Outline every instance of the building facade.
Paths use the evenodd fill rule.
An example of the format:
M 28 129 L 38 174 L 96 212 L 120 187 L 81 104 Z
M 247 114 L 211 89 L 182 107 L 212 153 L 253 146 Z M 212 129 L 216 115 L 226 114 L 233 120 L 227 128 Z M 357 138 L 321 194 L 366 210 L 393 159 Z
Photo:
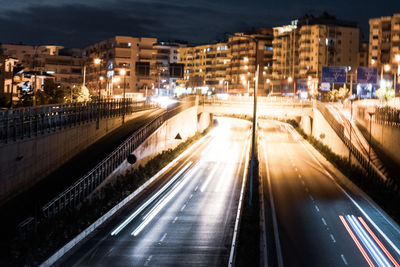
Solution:
M 400 55 L 400 13 L 389 16 L 370 19 L 369 22 L 370 27 L 369 36 L 369 56 L 368 63 L 370 67 L 374 67 L 378 68 L 378 73 L 384 72 L 383 66 L 387 64 L 391 67 L 388 73 L 383 73 L 383 75 L 387 74 L 390 77 L 389 73 L 399 73 Z
M 34 46 L 7 44 L 2 44 L 1 48 L 3 55 L 4 55 L 18 59 L 19 64 L 23 67 L 25 72 L 31 71 L 36 73 L 45 75 L 48 74 L 52 75 L 57 83 L 72 87 L 73 86 L 82 84 L 83 78 L 83 73 L 82 71 L 84 63 L 82 56 L 82 51 L 79 49 L 65 49 L 61 46 L 51 45 Z
M 245 94 L 243 93 L 253 94 L 255 85 L 255 77 L 257 66 L 259 66 L 258 94 L 262 95 L 268 93 L 270 80 L 271 80 L 272 68 L 273 48 L 272 44 L 273 38 L 273 30 L 269 28 L 263 28 L 250 33 L 235 33 L 233 36 L 229 37 L 228 46 L 230 49 L 230 56 L 231 60 L 227 74 L 227 79 L 232 89 L 232 93 L 236 93 Z
M 103 97 L 117 96 L 122 97 L 124 89 L 128 97 L 133 97 L 139 93 L 143 93 L 147 89 L 154 88 L 156 82 L 151 73 L 152 64 L 154 64 L 154 59 L 153 55 L 156 50 L 152 47 L 157 42 L 157 38 L 142 38 L 126 36 L 114 36 L 116 37 L 101 41 L 84 49 L 85 65 L 85 84 L 94 95 L 100 94 Z M 126 73 L 123 75 L 122 69 Z
M 230 52 L 227 43 L 222 42 L 222 43 L 211 44 L 188 47 L 178 49 L 179 53 L 179 61 L 177 62 L 184 64 L 184 73 L 183 78 L 179 79 L 178 82 L 181 87 L 194 89 L 200 89 L 204 92 L 210 90 L 216 92 L 222 92 L 229 89 L 229 84 L 227 78 L 227 73 L 230 63 L 230 58 L 229 56 Z
M 327 66 L 347 66 L 350 73 L 354 73 L 359 65 L 359 49 L 360 31 L 356 23 L 336 20 L 337 19 L 326 14 L 318 18 L 312 17 L 307 17 L 294 21 L 289 25 L 274 28 L 273 57 L 274 62 L 272 74 L 274 82 L 274 88 L 281 88 L 285 87 L 288 93 L 296 93 L 296 90 L 302 88 L 306 91 L 309 87 L 318 88 L 321 82 L 322 72 L 322 67 Z

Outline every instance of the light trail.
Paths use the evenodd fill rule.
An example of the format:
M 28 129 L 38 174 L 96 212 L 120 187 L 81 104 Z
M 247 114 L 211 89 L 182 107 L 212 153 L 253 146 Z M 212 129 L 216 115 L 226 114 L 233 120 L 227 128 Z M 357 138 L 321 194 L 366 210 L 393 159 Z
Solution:
M 376 236 L 369 227 L 363 219 L 362 217 L 358 217 L 359 220 L 370 235 L 380 247 L 382 250 L 394 265 L 396 267 L 400 267 L 400 266 L 392 256 L 386 248 Z
M 161 194 L 173 183 L 187 170 L 192 163 L 191 161 L 190 161 L 166 184 L 155 194 L 141 206 L 132 214 L 121 224 L 111 233 L 112 236 L 116 235 L 127 225 L 140 213 L 150 204 Z
M 379 249 L 378 249 L 376 245 L 367 234 L 358 221 L 355 217 L 354 215 L 347 215 L 346 217 L 348 221 L 349 221 L 353 228 L 356 232 L 357 235 L 361 240 L 373 257 L 380 267 L 381 266 L 386 266 L 390 267 L 391 266 Z
M 362 246 L 356 237 L 353 232 L 350 228 L 343 216 L 340 215 L 339 217 L 342 222 L 344 225 L 349 234 L 355 243 L 369 265 L 370 267 L 374 267 L 375 266 Z
M 155 205 L 155 209 L 154 207 L 144 218 L 144 220 L 131 234 L 131 235 L 136 236 L 144 229 L 161 210 L 168 204 L 170 200 L 176 196 L 177 194 L 182 188 L 198 170 L 201 164 L 197 164 L 195 168 L 191 170 L 189 174 L 179 183 L 173 188 L 171 192 Z

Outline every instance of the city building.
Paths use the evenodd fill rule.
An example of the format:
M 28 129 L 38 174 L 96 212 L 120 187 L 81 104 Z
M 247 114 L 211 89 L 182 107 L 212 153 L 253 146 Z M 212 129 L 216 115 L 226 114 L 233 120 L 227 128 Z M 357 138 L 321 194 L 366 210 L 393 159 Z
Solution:
M 273 46 L 272 47 L 273 35 L 273 30 L 269 28 L 263 28 L 250 33 L 236 33 L 228 38 L 228 46 L 230 49 L 230 64 L 227 73 L 227 80 L 232 89 L 231 92 L 234 93 L 244 94 L 246 93 L 251 94 L 254 92 L 255 82 L 255 77 L 257 66 L 258 64 L 259 66 L 258 94 L 262 95 L 268 93 L 270 89 L 270 85 L 272 70 Z
M 155 88 L 156 84 L 154 73 L 155 69 L 152 65 L 156 63 L 153 55 L 157 52 L 153 45 L 157 43 L 157 38 L 148 38 L 124 36 L 116 36 L 109 39 L 101 41 L 89 46 L 84 49 L 84 56 L 86 60 L 84 74 L 85 84 L 94 95 L 100 94 L 103 97 L 122 97 L 125 87 L 126 97 L 139 97 L 144 95 L 146 91 Z
M 31 46 L 27 45 L 1 44 L 1 50 L 3 55 L 18 59 L 19 63 L 24 69 L 25 72 L 31 71 L 42 75 L 51 74 L 54 78 L 56 83 L 62 84 L 70 87 L 82 84 L 83 73 L 82 70 L 84 62 L 82 58 L 82 51 L 79 49 L 66 49 L 62 46 L 51 45 Z M 39 87 L 33 89 L 41 89 Z
M 368 54 L 369 48 L 369 43 L 363 43 L 360 45 L 359 54 L 359 66 L 366 67 L 370 66 L 369 65 L 368 56 L 369 58 L 369 52 Z
M 181 48 L 186 47 L 186 44 L 175 42 L 167 42 L 161 41 L 154 44 L 153 47 L 154 51 L 153 56 L 154 65 L 152 63 L 151 74 L 154 78 L 155 83 L 153 87 L 158 89 L 157 95 L 164 94 L 169 95 L 180 94 L 183 92 L 177 92 L 177 82 L 183 72 L 183 67 L 181 67 L 182 70 L 177 73 L 173 71 L 174 67 L 180 66 L 177 63 L 179 54 L 178 49 Z
M 399 73 L 400 55 L 400 13 L 389 16 L 370 19 L 369 22 L 370 27 L 369 36 L 369 66 L 378 68 L 378 73 L 383 75 L 386 79 L 391 79 L 393 74 Z M 384 65 L 387 65 L 385 70 Z
M 8 57 L 9 56 L 0 55 L 0 107 L 2 106 L 6 106 L 6 104 L 10 102 L 11 99 L 15 100 L 14 101 L 18 100 L 17 95 L 18 97 L 18 92 L 16 88 L 17 87 L 14 79 L 13 71 L 18 61 L 16 58 Z
M 338 20 L 326 13 L 319 17 L 307 16 L 294 21 L 289 25 L 274 28 L 273 55 L 273 65 L 272 76 L 274 87 L 274 93 L 277 88 L 281 93 L 292 94 L 300 90 L 309 90 L 312 86 L 315 90 L 320 86 L 323 66 L 347 66 L 349 73 L 353 74 L 359 65 L 359 49 L 360 31 L 356 23 Z
M 230 52 L 227 43 L 221 42 L 222 43 L 200 45 L 183 48 L 178 48 L 179 56 L 179 61 L 177 62 L 184 64 L 184 73 L 183 78 L 178 80 L 179 85 L 184 88 L 188 88 L 193 91 L 200 89 L 204 94 L 208 91 L 217 92 L 222 92 L 230 90 L 231 86 L 227 78 L 227 74 L 230 64 Z

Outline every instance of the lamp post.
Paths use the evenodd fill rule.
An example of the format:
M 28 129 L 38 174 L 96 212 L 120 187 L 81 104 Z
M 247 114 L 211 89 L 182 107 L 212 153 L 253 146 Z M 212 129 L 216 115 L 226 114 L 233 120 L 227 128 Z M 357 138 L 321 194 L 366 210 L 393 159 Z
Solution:
M 350 141 L 350 145 L 352 145 L 352 125 L 353 109 L 353 102 L 354 100 L 352 94 L 350 100 L 351 104 L 351 108 L 350 121 L 350 135 L 349 133 Z M 350 146 L 349 153 L 349 163 L 351 163 L 351 148 Z
M 398 82 L 398 77 L 400 70 L 400 54 L 398 54 L 395 56 L 395 60 L 397 63 L 397 70 L 394 71 L 394 89 L 396 95 L 397 84 Z
M 369 133 L 370 132 L 369 144 L 368 161 L 368 172 L 370 175 L 371 164 L 370 166 L 371 156 L 371 152 L 372 136 L 372 131 L 371 133 L 372 127 L 372 116 L 376 113 L 372 112 L 368 112 L 370 121 L 370 129 Z
M 126 122 L 125 121 L 125 114 L 126 108 L 125 110 L 126 104 L 126 93 L 125 95 L 126 91 L 126 84 L 125 79 L 126 75 L 126 71 L 125 69 L 121 69 L 119 73 L 120 73 L 121 77 L 122 75 L 124 79 L 123 80 L 123 108 L 122 123 Z
M 99 129 L 100 113 L 100 99 L 101 81 L 101 59 L 99 58 L 95 58 L 94 61 L 94 65 L 98 65 L 99 67 L 99 76 L 97 80 L 98 84 L 98 89 L 99 93 L 98 97 L 97 112 L 96 129 Z

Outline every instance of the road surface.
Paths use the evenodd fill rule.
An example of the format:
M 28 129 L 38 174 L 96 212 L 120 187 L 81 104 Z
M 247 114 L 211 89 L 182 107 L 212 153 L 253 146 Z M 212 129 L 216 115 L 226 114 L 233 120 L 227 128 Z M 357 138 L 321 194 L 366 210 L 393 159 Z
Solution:
M 274 121 L 259 121 L 259 144 L 260 172 L 264 197 L 263 198 L 265 213 L 264 218 L 266 231 L 265 238 L 267 246 L 267 261 L 273 266 L 399 266 L 400 258 L 400 228 L 356 187 L 350 183 L 295 132 L 289 125 Z M 345 183 L 343 187 L 335 180 L 339 179 Z
M 57 262 L 57 266 L 227 266 L 230 255 L 236 216 L 246 163 L 245 159 L 249 150 L 251 125 L 247 122 L 234 119 L 219 119 L 219 126 L 212 131 L 199 145 L 179 161 L 142 195 L 131 203 L 127 205 L 121 213 L 99 229 L 86 240 Z

